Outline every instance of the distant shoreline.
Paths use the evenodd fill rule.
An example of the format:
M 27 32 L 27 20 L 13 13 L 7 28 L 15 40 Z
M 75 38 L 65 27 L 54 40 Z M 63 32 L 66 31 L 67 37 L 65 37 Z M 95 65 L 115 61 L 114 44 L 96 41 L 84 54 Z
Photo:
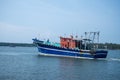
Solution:
M 4 42 L 0 42 L 0 46 L 4 46 L 15 47 L 35 47 L 36 45 L 32 43 L 14 43 Z
M 36 45 L 32 43 L 14 43 L 4 42 L 0 42 L 0 46 L 4 46 L 15 47 L 36 47 Z M 104 49 L 105 47 L 103 46 L 107 46 L 107 49 L 114 50 L 118 50 L 116 49 L 120 50 L 120 44 L 108 43 L 100 43 L 98 44 L 100 49 Z

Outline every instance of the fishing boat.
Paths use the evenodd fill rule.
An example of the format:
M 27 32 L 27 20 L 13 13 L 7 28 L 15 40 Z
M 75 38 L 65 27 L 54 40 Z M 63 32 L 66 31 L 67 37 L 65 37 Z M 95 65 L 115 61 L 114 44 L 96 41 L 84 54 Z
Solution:
M 32 42 L 36 44 L 40 55 L 51 56 L 69 57 L 75 58 L 92 59 L 101 58 L 105 58 L 107 57 L 107 53 L 108 53 L 107 49 L 99 49 L 99 44 L 98 46 L 99 40 L 99 32 L 85 32 L 85 37 L 81 36 L 81 38 L 77 38 L 79 37 L 77 36 L 74 37 L 72 34 L 70 37 L 64 37 L 60 36 L 60 41 L 59 43 L 55 42 L 50 42 L 48 38 L 48 40 L 40 40 L 36 38 L 35 39 L 31 39 L 34 41 Z

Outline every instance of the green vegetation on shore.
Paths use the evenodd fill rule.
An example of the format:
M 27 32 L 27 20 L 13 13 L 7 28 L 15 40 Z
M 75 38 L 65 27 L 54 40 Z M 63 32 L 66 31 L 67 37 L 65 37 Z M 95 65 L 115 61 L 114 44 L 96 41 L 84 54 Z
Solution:
M 31 43 L 10 43 L 4 42 L 0 42 L 0 46 L 5 46 L 16 47 L 16 46 L 21 47 L 32 47 L 37 46 L 35 44 Z
M 99 49 L 100 47 L 101 49 L 105 47 L 106 45 L 107 47 L 107 49 L 120 49 L 120 44 L 110 43 L 104 43 L 106 44 L 100 43 L 99 45 Z
M 4 42 L 0 42 L 0 46 L 4 46 L 17 47 L 15 46 L 20 47 L 35 47 L 36 45 L 32 43 L 10 43 Z M 100 49 L 105 49 L 105 46 L 107 46 L 107 49 L 120 49 L 120 44 L 110 43 L 100 43 L 98 44 Z

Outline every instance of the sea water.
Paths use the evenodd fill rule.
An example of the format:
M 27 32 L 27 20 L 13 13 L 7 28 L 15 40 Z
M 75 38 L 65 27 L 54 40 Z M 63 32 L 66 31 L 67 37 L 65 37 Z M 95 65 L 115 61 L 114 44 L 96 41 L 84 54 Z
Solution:
M 76 59 L 72 58 L 54 57 L 42 56 L 38 55 L 38 52 L 36 47 L 0 47 L 0 80 L 120 80 L 120 50 L 109 50 L 108 55 L 106 59 L 95 59 L 91 60 L 87 59 Z

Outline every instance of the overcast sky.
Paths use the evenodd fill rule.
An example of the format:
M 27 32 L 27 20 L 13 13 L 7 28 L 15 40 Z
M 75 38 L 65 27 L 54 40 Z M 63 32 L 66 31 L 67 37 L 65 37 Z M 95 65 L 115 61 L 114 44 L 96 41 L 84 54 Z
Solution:
M 75 35 L 77 34 L 79 36 L 83 35 L 84 32 L 89 31 L 100 31 L 100 42 L 119 43 L 120 45 L 120 0 L 0 0 L 0 42 L 11 42 L 28 43 L 32 43 L 32 38 L 37 37 L 40 39 L 49 38 L 53 41 L 59 41 L 59 36 L 64 36 L 65 33 L 68 36 L 72 34 Z

